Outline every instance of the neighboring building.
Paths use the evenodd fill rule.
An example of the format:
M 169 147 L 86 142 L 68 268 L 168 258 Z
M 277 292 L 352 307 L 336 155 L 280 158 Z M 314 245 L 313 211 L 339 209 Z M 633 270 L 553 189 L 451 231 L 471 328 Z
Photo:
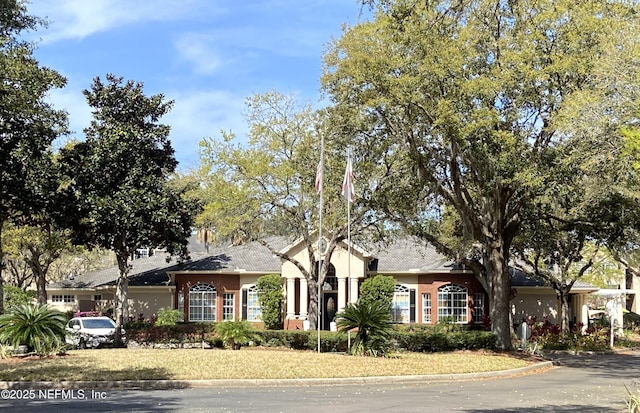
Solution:
M 214 321 L 244 319 L 254 322 L 260 322 L 260 310 L 257 299 L 256 282 L 261 275 L 277 273 L 283 278 L 285 301 L 285 329 L 304 329 L 309 297 L 307 281 L 296 266 L 273 255 L 267 248 L 256 242 L 244 245 L 215 248 L 208 253 L 203 245 L 191 239 L 191 261 L 179 263 L 174 260 L 167 262 L 164 253 L 133 260 L 129 280 L 130 315 L 149 318 L 165 307 L 181 309 L 187 321 Z M 334 252 L 329 265 L 327 278 L 321 287 L 321 328 L 328 329 L 336 314 L 348 304 L 357 301 L 361 282 L 378 274 L 393 276 L 397 282 L 393 302 L 393 320 L 398 323 L 435 324 L 443 319 L 460 324 L 483 324 L 488 314 L 488 296 L 472 271 L 452 262 L 436 252 L 434 248 L 409 238 L 388 245 L 365 249 L 342 242 Z M 107 309 L 112 305 L 118 269 L 114 268 L 89 273 L 49 285 L 48 290 L 50 304 L 62 310 L 90 311 Z M 512 303 L 514 324 L 530 316 L 557 322 L 557 301 L 554 291 L 540 282 L 514 272 L 511 277 L 515 295 Z M 598 288 L 578 283 L 572 288 L 570 321 L 586 324 L 588 317 L 584 297 Z M 269 239 L 271 245 L 309 267 L 306 245 L 300 240 L 286 245 L 286 238 Z

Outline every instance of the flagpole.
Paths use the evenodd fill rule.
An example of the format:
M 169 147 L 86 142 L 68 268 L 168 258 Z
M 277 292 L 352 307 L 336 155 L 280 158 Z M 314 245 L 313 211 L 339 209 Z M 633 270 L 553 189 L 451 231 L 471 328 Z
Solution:
M 323 191 L 324 159 L 324 135 L 321 135 L 320 160 L 316 178 L 319 182 L 320 203 L 319 206 L 319 232 L 317 246 L 321 246 L 322 234 L 323 199 Z M 319 251 L 319 257 L 317 273 L 317 321 L 317 352 L 321 353 L 320 327 L 321 313 L 321 284 L 320 280 L 322 269 L 323 251 Z
M 351 283 L 351 235 L 350 224 L 351 220 L 350 216 L 351 204 L 351 199 L 347 196 L 347 226 L 348 238 L 347 236 L 348 244 L 348 270 L 347 272 L 349 283 Z M 351 152 L 350 148 L 347 148 L 347 164 L 349 168 L 351 159 Z M 352 173 L 352 171 L 347 171 L 347 173 Z

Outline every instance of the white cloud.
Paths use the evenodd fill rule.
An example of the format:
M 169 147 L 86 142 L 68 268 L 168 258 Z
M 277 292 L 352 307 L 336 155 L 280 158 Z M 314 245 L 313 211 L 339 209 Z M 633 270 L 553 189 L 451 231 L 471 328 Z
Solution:
M 164 21 L 175 20 L 197 13 L 198 9 L 205 6 L 206 2 L 200 2 L 196 0 L 166 0 L 144 1 L 116 0 L 41 0 L 30 5 L 29 12 L 40 17 L 44 17 L 51 22 L 48 30 L 42 30 L 37 33 L 42 39 L 45 44 L 65 39 L 82 39 L 92 34 L 135 23 L 149 21 Z
M 239 137 L 243 137 L 247 131 L 247 126 L 242 113 L 244 109 L 244 96 L 237 96 L 229 92 L 220 90 L 167 93 L 168 97 L 175 100 L 174 108 L 161 122 L 171 125 L 171 138 L 173 146 L 176 151 L 176 156 L 180 163 L 180 168 L 186 168 L 195 167 L 199 160 L 198 152 L 199 148 L 198 143 L 205 137 L 219 138 L 221 131 L 233 131 Z
M 216 40 L 207 35 L 202 33 L 187 33 L 178 37 L 174 42 L 174 46 L 182 58 L 194 65 L 194 72 L 202 74 L 212 74 L 222 66 L 222 59 L 220 58 L 219 51 L 210 45 Z

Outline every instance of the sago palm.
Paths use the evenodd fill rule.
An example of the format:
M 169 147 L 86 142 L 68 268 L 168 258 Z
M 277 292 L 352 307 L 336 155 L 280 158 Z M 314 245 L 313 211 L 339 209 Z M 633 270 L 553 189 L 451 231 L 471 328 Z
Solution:
M 215 332 L 220 338 L 224 344 L 230 347 L 234 350 L 240 349 L 242 345 L 248 344 L 251 340 L 256 340 L 257 336 L 257 332 L 252 327 L 248 321 L 244 320 L 238 320 L 234 321 L 224 321 L 216 325 Z
M 357 330 L 351 350 L 352 354 L 377 356 L 385 354 L 389 346 L 389 336 L 392 330 L 391 325 L 392 322 L 390 309 L 387 303 L 379 301 L 373 301 L 353 304 L 349 304 L 342 312 L 336 315 L 337 321 L 337 327 L 342 331 Z
M 25 345 L 39 355 L 48 355 L 58 350 L 64 342 L 66 318 L 64 314 L 45 305 L 41 306 L 26 304 L 22 304 L 13 308 L 11 312 L 6 314 L 0 315 L 0 342 L 12 345 L 14 348 L 20 345 Z

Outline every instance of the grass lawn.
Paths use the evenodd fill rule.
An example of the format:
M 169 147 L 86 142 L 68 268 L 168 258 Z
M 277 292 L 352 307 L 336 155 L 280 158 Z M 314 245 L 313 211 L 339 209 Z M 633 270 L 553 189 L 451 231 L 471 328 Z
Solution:
M 252 379 L 357 377 L 399 375 L 447 374 L 497 371 L 527 366 L 531 362 L 511 355 L 477 352 L 464 352 L 425 354 L 405 353 L 389 358 L 358 357 L 332 353 L 323 353 L 255 348 L 244 348 L 238 351 L 211 349 L 120 349 L 74 350 L 62 357 L 44 358 L 13 358 L 0 360 L 0 381 L 77 381 L 144 380 Z

